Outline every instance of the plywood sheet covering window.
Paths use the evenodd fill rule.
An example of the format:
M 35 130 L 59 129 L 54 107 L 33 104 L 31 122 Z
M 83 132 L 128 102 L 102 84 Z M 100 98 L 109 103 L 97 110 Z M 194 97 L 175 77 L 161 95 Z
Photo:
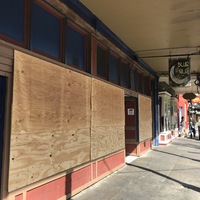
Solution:
M 92 84 L 92 118 L 91 141 L 91 159 L 95 159 L 106 155 L 121 149 L 123 149 L 125 144 L 124 139 L 124 134 L 125 136 L 124 129 L 125 120 L 124 111 L 124 91 L 116 87 L 112 86 L 108 84 L 95 79 L 93 79 Z
M 17 189 L 65 170 L 89 161 L 91 148 L 90 144 L 91 112 L 91 104 L 90 100 L 91 92 L 91 78 L 33 57 L 17 51 L 15 51 L 14 68 L 14 80 L 12 114 L 11 134 L 10 155 L 9 184 L 9 191 Z
M 152 114 L 151 103 L 151 99 L 145 96 L 140 95 L 138 96 L 139 114 L 139 141 L 143 141 L 147 139 L 152 138 Z

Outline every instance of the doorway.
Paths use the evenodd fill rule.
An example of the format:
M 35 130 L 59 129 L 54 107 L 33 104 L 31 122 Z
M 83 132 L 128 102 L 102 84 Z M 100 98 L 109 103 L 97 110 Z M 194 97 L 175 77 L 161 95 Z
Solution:
M 0 176 L 1 186 L 2 184 L 2 170 L 3 158 L 3 154 L 4 138 L 4 130 L 5 108 L 5 104 L 6 88 L 6 77 L 0 75 Z M 2 194 L 2 187 L 0 187 L 0 197 Z
M 137 144 L 139 140 L 138 121 L 138 99 L 134 97 L 125 97 L 125 139 L 126 155 L 136 155 L 137 153 Z

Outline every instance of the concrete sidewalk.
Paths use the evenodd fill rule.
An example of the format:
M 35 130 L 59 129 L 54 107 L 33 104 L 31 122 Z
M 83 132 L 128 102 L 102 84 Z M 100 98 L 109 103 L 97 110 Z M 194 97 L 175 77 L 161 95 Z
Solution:
M 118 171 L 71 198 L 73 200 L 200 200 L 200 141 L 198 140 L 186 138 L 178 138 L 166 146 L 152 147 L 154 148 L 142 156 L 134 160 Z

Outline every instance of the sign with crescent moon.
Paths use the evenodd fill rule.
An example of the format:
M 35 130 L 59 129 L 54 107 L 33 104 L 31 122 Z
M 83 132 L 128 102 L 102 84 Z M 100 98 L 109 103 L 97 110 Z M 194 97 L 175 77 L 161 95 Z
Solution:
M 182 87 L 186 85 L 190 80 L 190 58 L 186 57 L 188 58 L 169 59 L 169 85 L 173 87 Z

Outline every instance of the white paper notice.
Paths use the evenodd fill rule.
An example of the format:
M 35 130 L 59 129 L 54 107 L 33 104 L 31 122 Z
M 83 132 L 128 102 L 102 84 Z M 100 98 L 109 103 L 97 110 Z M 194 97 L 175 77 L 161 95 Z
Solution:
M 128 108 L 128 115 L 134 115 L 134 109 L 132 108 Z

